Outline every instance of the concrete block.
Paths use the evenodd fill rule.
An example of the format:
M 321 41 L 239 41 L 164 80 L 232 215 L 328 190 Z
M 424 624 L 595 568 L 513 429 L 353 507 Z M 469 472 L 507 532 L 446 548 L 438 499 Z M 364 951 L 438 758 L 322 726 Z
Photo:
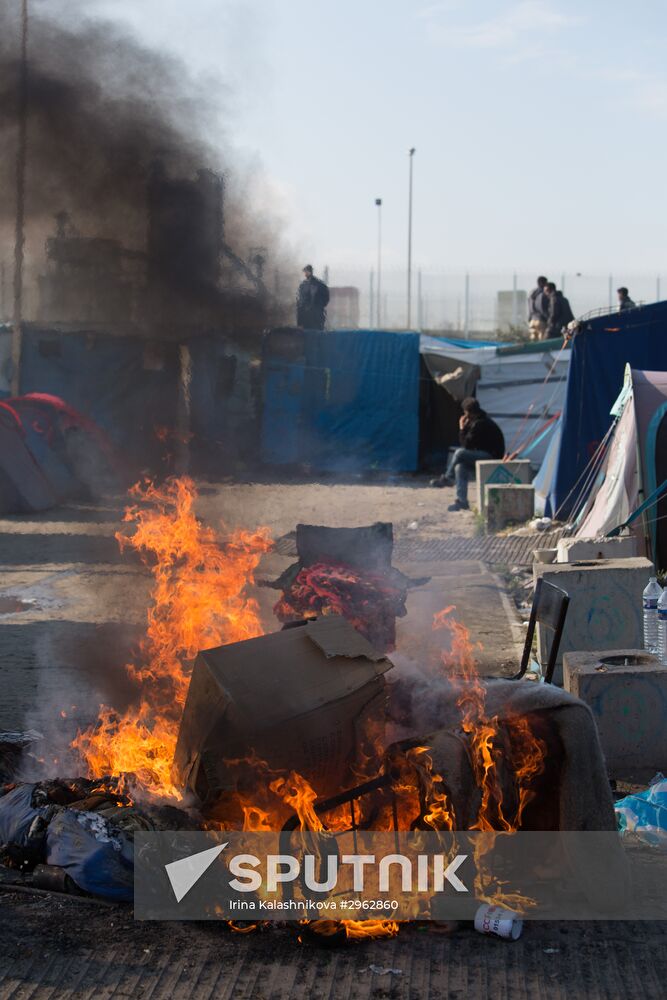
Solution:
M 558 543 L 556 561 L 560 563 L 571 563 L 585 560 L 630 558 L 637 556 L 637 540 L 634 534 L 615 538 L 598 540 L 590 539 L 563 538 Z
M 640 648 L 643 641 L 643 622 L 642 593 L 653 571 L 653 564 L 647 558 L 635 557 L 615 560 L 596 560 L 571 563 L 533 564 L 534 579 L 542 578 L 567 592 L 571 598 L 566 620 L 557 663 L 562 663 L 563 654 L 572 651 L 592 651 Z M 538 656 L 540 662 L 545 664 L 553 633 L 537 624 Z
M 619 778 L 636 776 L 642 780 L 649 778 L 658 771 L 667 769 L 667 668 L 654 656 L 640 649 L 621 649 L 601 652 L 569 652 L 565 654 L 563 666 L 565 688 L 588 704 L 595 718 L 610 775 Z
M 533 517 L 535 492 L 533 485 L 501 484 L 485 485 L 485 511 L 486 525 L 489 530 L 498 530 L 510 524 L 522 524 L 529 520 Z
M 476 506 L 479 513 L 485 514 L 485 485 L 490 484 L 528 484 L 532 482 L 533 476 L 530 460 L 514 460 L 506 462 L 495 460 L 481 460 L 476 463 Z

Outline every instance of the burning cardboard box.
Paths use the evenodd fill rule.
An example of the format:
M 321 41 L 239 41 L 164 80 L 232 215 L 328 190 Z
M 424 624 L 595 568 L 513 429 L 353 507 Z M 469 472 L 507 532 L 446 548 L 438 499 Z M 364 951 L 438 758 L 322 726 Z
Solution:
M 283 631 L 201 652 L 195 662 L 174 758 L 175 782 L 194 793 L 201 803 L 208 806 L 235 787 L 228 762 L 255 753 L 274 768 L 296 769 L 325 796 L 346 786 L 366 719 L 385 712 L 385 674 L 393 665 L 342 617 L 328 616 Z

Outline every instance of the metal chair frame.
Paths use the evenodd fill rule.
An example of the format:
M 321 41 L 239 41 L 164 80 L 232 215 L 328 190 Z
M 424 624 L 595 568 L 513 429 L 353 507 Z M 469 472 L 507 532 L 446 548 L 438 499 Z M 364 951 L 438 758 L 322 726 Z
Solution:
M 535 629 L 538 622 L 550 629 L 554 633 L 549 652 L 544 680 L 547 684 L 552 682 L 570 600 L 569 595 L 563 590 L 539 577 L 537 582 L 533 599 L 526 638 L 519 672 L 510 679 L 518 680 L 524 677 L 530 662 Z

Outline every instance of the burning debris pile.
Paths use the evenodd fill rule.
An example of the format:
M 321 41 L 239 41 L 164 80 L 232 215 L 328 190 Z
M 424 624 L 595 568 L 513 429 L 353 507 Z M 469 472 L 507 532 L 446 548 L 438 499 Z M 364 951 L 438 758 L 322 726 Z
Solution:
M 396 641 L 396 618 L 406 616 L 407 589 L 426 581 L 409 579 L 391 565 L 393 545 L 393 526 L 389 523 L 380 522 L 366 527 L 334 529 L 320 526 L 298 524 L 296 531 L 298 562 L 286 570 L 271 586 L 284 592 L 273 610 L 279 621 L 287 623 L 332 614 L 345 618 L 380 651 L 394 650 Z
M 343 616 L 363 635 L 379 649 L 393 650 L 395 643 L 395 619 L 406 614 L 406 590 L 394 586 L 381 574 L 355 570 L 343 564 L 317 563 L 300 570 L 292 583 L 275 606 L 274 611 L 279 621 L 286 622 L 332 614 Z
M 195 484 L 182 479 L 135 487 L 119 543 L 137 552 L 154 578 L 146 634 L 126 671 L 136 687 L 136 701 L 125 714 L 103 706 L 96 724 L 78 734 L 73 744 L 86 778 L 52 784 L 11 782 L 0 788 L 0 839 L 11 845 L 11 804 L 18 795 L 25 807 L 17 848 L 5 847 L 10 856 L 69 867 L 49 843 L 63 824 L 78 823 L 108 850 L 131 853 L 132 831 L 181 822 L 195 829 L 338 831 L 511 831 L 523 829 L 614 829 L 614 817 L 593 722 L 583 705 L 551 686 L 479 681 L 470 638 L 449 607 L 435 617 L 433 630 L 448 637 L 444 654 L 410 672 L 405 664 L 391 676 L 392 663 L 344 618 L 332 614 L 265 636 L 256 602 L 247 594 L 262 555 L 272 547 L 266 531 L 233 532 L 221 539 L 195 517 Z M 349 937 L 392 936 L 399 929 L 395 921 L 315 921 L 310 930 Z M 90 888 L 77 857 L 68 865 L 80 888 Z

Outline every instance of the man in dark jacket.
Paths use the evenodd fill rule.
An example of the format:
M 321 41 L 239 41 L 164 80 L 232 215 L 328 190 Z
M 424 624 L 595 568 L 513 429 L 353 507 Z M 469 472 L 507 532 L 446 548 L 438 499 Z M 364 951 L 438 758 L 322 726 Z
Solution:
M 624 286 L 622 286 L 617 289 L 617 293 L 619 305 L 619 311 L 622 311 L 636 307 L 635 302 L 630 298 L 628 288 Z
M 467 497 L 468 483 L 476 475 L 476 461 L 488 459 L 502 459 L 505 453 L 505 443 L 503 434 L 499 426 L 486 413 L 475 398 L 469 396 L 461 403 L 463 412 L 459 422 L 459 438 L 461 447 L 455 450 L 450 458 L 445 474 L 430 483 L 435 486 L 447 486 L 456 485 L 456 500 L 447 510 L 454 511 L 470 509 Z
M 324 330 L 326 316 L 326 307 L 329 301 L 329 291 L 325 283 L 314 277 L 312 265 L 306 265 L 303 270 L 304 278 L 299 287 L 297 297 L 297 325 L 303 329 L 318 330 Z
M 531 335 L 531 339 L 542 339 L 546 328 L 548 313 L 548 299 L 545 293 L 545 286 L 547 285 L 548 279 L 544 276 L 537 277 L 537 287 L 530 293 L 528 303 L 528 322 Z
M 548 282 L 545 287 L 545 291 L 548 298 L 548 315 L 546 331 L 546 339 L 555 338 L 561 336 L 563 328 L 575 318 L 568 300 L 561 292 L 556 289 L 556 285 L 552 282 Z

